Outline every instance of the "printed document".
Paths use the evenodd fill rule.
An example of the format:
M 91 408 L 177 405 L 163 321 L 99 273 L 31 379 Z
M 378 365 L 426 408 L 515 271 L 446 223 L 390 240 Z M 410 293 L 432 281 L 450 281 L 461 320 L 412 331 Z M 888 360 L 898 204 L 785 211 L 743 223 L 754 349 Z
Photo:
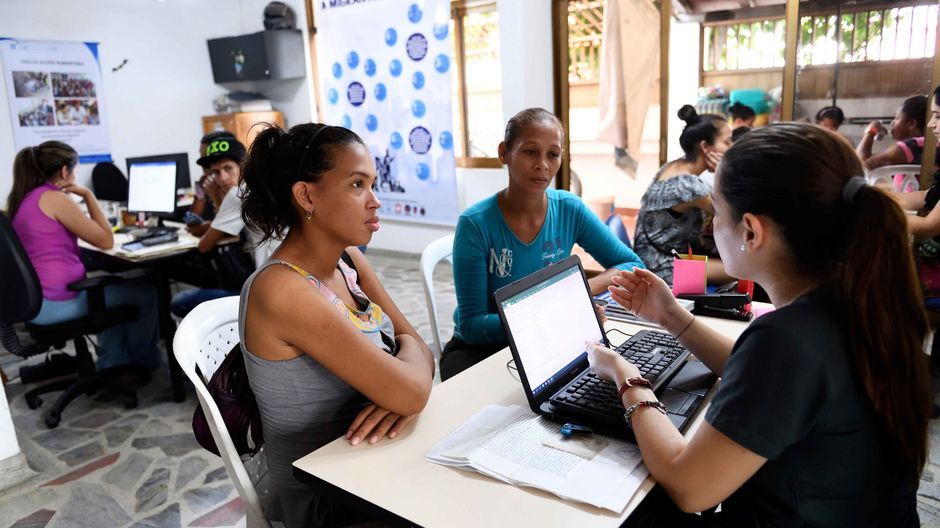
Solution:
M 433 447 L 425 458 L 431 462 L 477 472 L 513 485 L 533 487 L 552 493 L 564 499 L 585 503 L 621 513 L 648 474 L 636 445 L 620 440 L 607 438 L 605 447 L 589 458 L 551 447 L 545 443 L 553 444 L 555 437 L 561 437 L 560 426 L 533 413 L 526 407 L 489 405 L 481 410 L 464 424 Z

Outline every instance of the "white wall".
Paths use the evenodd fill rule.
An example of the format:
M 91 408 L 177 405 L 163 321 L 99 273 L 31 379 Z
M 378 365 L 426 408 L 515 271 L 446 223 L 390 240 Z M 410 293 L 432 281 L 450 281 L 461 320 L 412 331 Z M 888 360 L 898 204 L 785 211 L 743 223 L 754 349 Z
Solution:
M 531 107 L 541 107 L 554 112 L 553 68 L 552 57 L 553 53 L 551 15 L 551 1 L 497 0 L 497 6 L 502 82 L 502 103 L 505 120 L 522 110 Z
M 2 387 L 0 387 L 0 460 L 4 460 L 13 456 L 19 453 L 20 449 L 15 433 L 5 393 Z
M 201 116 L 214 114 L 211 100 L 229 90 L 213 83 L 206 39 L 263 31 L 263 9 L 268 0 L 242 0 L 238 3 L 228 0 L 81 0 L 3 0 L 0 4 L 0 36 L 28 39 L 99 42 L 104 102 L 108 116 L 112 155 L 117 165 L 123 169 L 125 157 L 188 151 L 193 171 L 202 133 Z M 315 114 L 312 99 L 312 77 L 309 71 L 306 79 L 243 84 L 268 96 L 275 108 L 283 112 L 289 125 L 310 121 Z M 4 83 L 0 84 L 0 197 L 4 203 L 12 182 L 11 168 L 15 152 L 12 137 L 12 126 Z M 304 35 L 305 64 L 310 64 L 304 0 L 286 0 L 295 12 L 298 24 Z M 88 184 L 91 165 L 79 167 L 79 181 Z M 126 58 L 128 62 L 118 73 L 110 70 Z
M 679 108 L 686 104 L 695 104 L 698 98 L 699 42 L 699 23 L 681 23 L 673 18 L 670 30 L 669 73 L 669 105 L 668 114 L 669 118 L 667 138 L 667 160 L 672 160 L 682 156 L 683 152 L 679 143 L 679 139 L 685 123 L 679 119 L 677 115 Z
M 0 5 L 0 36 L 28 39 L 99 42 L 103 90 L 114 161 L 123 168 L 125 157 L 187 151 L 194 162 L 201 133 L 201 115 L 213 114 L 212 99 L 225 91 L 213 83 L 205 40 L 220 33 L 236 33 L 242 28 L 241 13 L 226 0 L 82 0 L 4 0 Z M 4 200 L 9 191 L 14 150 L 11 119 L 4 83 L 0 83 L 0 195 Z M 92 166 L 80 166 L 79 180 L 87 184 Z M 120 71 L 111 70 L 125 59 L 129 61 Z

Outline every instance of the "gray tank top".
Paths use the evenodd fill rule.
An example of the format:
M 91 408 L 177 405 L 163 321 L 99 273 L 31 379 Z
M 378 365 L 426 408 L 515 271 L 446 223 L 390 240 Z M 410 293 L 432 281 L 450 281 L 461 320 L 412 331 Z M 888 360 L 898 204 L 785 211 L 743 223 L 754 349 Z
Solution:
M 371 302 L 357 284 L 357 273 L 341 261 L 337 264 L 346 279 L 346 286 L 359 305 L 353 308 L 347 305 L 314 277 L 295 265 L 273 258 L 252 274 L 243 285 L 240 301 L 239 327 L 241 347 L 250 384 L 257 401 L 262 421 L 269 474 L 274 494 L 279 488 L 296 487 L 291 468 L 293 461 L 345 434 L 356 415 L 368 402 L 365 397 L 310 356 L 306 354 L 287 360 L 272 361 L 256 356 L 244 346 L 248 298 L 253 280 L 265 269 L 274 265 L 286 265 L 307 278 L 310 283 L 332 302 L 333 306 L 346 315 L 352 324 L 384 351 L 391 354 L 395 353 L 394 327 L 392 321 L 377 304 Z M 335 350 L 338 355 L 344 350 Z

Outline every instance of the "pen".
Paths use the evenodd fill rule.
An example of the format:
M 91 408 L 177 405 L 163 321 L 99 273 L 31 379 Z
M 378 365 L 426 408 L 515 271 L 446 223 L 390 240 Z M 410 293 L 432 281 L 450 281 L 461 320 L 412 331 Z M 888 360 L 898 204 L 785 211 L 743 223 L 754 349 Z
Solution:
M 560 431 L 563 436 L 568 437 L 575 435 L 589 435 L 593 434 L 593 430 L 589 427 L 571 423 L 566 423 L 561 427 Z

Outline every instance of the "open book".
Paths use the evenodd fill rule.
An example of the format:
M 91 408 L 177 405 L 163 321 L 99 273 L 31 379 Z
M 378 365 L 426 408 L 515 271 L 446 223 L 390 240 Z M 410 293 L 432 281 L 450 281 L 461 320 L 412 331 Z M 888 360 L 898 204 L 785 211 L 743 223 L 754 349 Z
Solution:
M 459 428 L 435 445 L 424 457 L 431 462 L 480 473 L 512 485 L 533 487 L 555 494 L 563 499 L 586 503 L 618 513 L 622 512 L 648 474 L 636 445 L 624 441 L 600 436 L 566 439 L 560 434 L 560 425 L 546 420 L 520 405 L 507 406 L 490 405 L 482 409 Z

